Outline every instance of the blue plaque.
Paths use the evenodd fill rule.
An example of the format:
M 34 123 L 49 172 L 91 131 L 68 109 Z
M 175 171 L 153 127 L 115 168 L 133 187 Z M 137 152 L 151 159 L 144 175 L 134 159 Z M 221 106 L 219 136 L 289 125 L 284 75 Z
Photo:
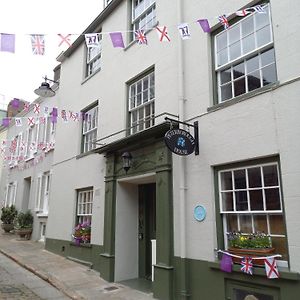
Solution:
M 206 210 L 204 206 L 200 205 L 199 205 L 194 208 L 194 216 L 197 221 L 203 221 L 205 219 L 206 215 Z

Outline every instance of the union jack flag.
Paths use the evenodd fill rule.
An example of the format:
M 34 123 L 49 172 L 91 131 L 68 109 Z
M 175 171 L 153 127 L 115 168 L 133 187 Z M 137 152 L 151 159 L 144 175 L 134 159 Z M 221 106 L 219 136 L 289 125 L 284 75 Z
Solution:
M 239 16 L 245 16 L 251 13 L 249 10 L 250 9 L 241 9 L 243 10 L 236 11 L 236 15 Z
M 147 39 L 145 34 L 143 30 L 138 30 L 136 31 L 135 32 L 136 40 L 138 44 L 146 44 L 147 46 Z
M 253 8 L 254 12 L 261 13 L 266 13 L 266 12 L 262 6 L 260 5 L 255 6 Z
M 228 27 L 230 26 L 227 18 L 226 15 L 222 15 L 218 17 L 219 22 L 224 26 L 224 29 L 230 28 Z
M 241 261 L 241 271 L 243 271 L 243 272 L 251 275 L 253 274 L 252 271 L 253 267 L 252 260 L 250 257 L 244 257 Z
M 44 55 L 45 53 L 45 36 L 43 35 L 37 34 L 33 34 L 31 35 L 32 51 L 34 55 Z

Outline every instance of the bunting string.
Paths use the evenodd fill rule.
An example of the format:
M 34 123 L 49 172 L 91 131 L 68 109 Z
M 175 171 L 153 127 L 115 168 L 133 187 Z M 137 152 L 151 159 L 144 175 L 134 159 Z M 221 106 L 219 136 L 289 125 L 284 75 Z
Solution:
M 251 255 L 251 259 L 254 260 L 264 260 L 270 258 L 276 258 L 281 257 L 283 256 L 279 254 L 275 254 L 275 255 L 266 256 L 262 257 L 252 257 Z M 227 254 L 226 255 L 237 258 L 241 259 L 245 257 L 246 256 L 241 256 L 230 253 L 226 251 L 220 250 L 216 251 L 219 253 Z

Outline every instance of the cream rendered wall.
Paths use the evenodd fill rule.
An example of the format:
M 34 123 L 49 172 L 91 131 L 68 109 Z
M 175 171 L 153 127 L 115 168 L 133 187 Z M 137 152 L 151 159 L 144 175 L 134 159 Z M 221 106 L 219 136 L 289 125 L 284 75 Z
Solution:
M 213 260 L 215 255 L 214 250 L 216 246 L 215 203 L 213 167 L 233 162 L 279 154 L 281 171 L 291 269 L 299 272 L 300 268 L 299 250 L 300 242 L 298 233 L 300 228 L 299 217 L 299 207 L 300 193 L 298 187 L 300 169 L 298 156 L 300 147 L 299 136 L 300 130 L 298 114 L 300 108 L 299 99 L 299 81 L 285 85 L 273 90 L 227 107 L 207 113 L 207 108 L 212 106 L 213 100 L 212 78 L 210 72 L 212 68 L 211 59 L 210 39 L 200 30 L 184 45 L 185 61 L 185 93 L 187 101 L 185 107 L 186 114 L 184 119 L 198 120 L 200 129 L 200 156 L 191 155 L 185 158 L 187 165 L 187 177 L 185 191 L 186 195 L 185 234 L 187 257 L 196 259 Z M 290 0 L 285 2 L 279 1 L 271 1 L 271 9 L 273 22 L 274 42 L 279 85 L 295 78 L 299 79 L 300 44 L 297 29 L 299 25 L 298 11 L 300 2 Z M 200 17 L 213 16 L 223 13 L 235 12 L 249 1 L 236 1 L 232 2 L 216 1 L 212 2 L 192 1 L 184 4 L 184 16 L 188 19 L 195 20 Z M 174 163 L 174 197 L 175 255 L 179 257 L 181 253 L 180 242 L 182 235 L 180 221 L 182 214 L 180 207 L 179 173 L 181 169 L 178 163 L 179 158 L 173 155 Z M 193 209 L 198 203 L 205 206 L 207 210 L 207 216 L 204 222 L 197 222 L 193 217 Z M 213 18 L 209 20 L 212 26 L 216 23 Z

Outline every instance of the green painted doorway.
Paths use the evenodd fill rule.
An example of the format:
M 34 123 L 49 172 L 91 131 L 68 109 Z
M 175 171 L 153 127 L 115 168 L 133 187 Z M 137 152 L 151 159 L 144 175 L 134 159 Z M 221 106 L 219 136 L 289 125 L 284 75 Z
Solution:
M 151 281 L 152 271 L 152 249 L 151 240 L 156 240 L 156 186 L 155 182 L 150 184 L 144 184 L 138 186 L 139 207 L 138 222 L 139 254 L 139 278 L 143 278 Z

